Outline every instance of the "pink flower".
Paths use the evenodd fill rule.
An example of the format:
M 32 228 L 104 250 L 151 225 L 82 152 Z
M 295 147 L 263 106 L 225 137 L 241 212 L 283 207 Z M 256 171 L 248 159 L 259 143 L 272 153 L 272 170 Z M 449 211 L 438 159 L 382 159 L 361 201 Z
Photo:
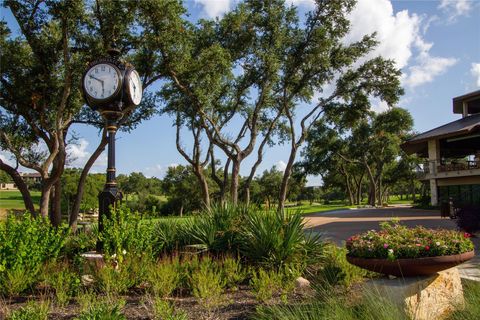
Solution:
M 385 249 L 388 248 L 389 245 L 385 243 L 383 246 Z
M 471 236 L 471 234 L 467 232 L 464 233 L 464 238 L 470 238 Z
M 426 251 L 430 250 L 430 246 L 426 245 L 425 248 L 425 250 L 428 250 Z
M 422 246 L 422 244 L 416 243 L 417 248 L 418 247 Z

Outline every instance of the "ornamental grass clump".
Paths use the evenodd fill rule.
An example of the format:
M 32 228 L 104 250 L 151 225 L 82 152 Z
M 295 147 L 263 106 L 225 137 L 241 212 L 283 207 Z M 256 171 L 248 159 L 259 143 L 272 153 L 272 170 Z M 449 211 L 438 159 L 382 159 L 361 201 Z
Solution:
M 440 229 L 427 229 L 421 226 L 410 228 L 400 224 L 398 220 L 394 220 L 389 222 L 380 223 L 381 229 L 380 231 L 371 230 L 362 234 L 356 235 L 351 237 L 347 240 L 346 247 L 348 251 L 348 255 L 352 257 L 365 258 L 387 259 L 391 260 L 413 258 L 444 256 L 460 254 L 474 250 L 474 246 L 470 239 L 470 234 L 456 231 Z

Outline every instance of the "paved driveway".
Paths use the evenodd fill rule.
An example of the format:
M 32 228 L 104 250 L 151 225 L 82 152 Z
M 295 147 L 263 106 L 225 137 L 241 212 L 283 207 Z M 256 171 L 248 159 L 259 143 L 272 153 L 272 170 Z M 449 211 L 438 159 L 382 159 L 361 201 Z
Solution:
M 407 207 L 393 207 L 391 208 L 377 208 L 345 210 L 310 214 L 306 216 L 307 227 L 323 234 L 324 237 L 340 245 L 350 236 L 356 234 L 372 229 L 379 229 L 379 222 L 391 220 L 397 218 L 408 226 L 422 225 L 428 228 L 439 228 L 456 229 L 455 221 L 447 218 L 441 218 L 437 210 L 424 210 L 414 209 Z
M 309 214 L 305 216 L 307 229 L 321 233 L 325 238 L 342 246 L 346 240 L 351 236 L 372 229 L 379 229 L 379 223 L 397 218 L 404 224 L 411 227 L 419 225 L 429 228 L 439 228 L 456 229 L 455 221 L 448 218 L 441 218 L 438 210 L 426 210 L 414 209 L 404 206 L 405 207 L 373 208 L 364 209 L 344 210 Z M 480 239 L 475 237 L 474 242 L 476 249 L 476 257 L 469 262 L 461 265 L 461 270 L 462 276 L 480 281 Z

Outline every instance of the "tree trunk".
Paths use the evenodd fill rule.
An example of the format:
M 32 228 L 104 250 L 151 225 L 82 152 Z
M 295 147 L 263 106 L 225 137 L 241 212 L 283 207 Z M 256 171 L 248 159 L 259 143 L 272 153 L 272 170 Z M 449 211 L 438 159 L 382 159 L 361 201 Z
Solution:
M 37 216 L 31 196 L 31 195 L 26 184 L 16 169 L 12 167 L 0 160 L 0 169 L 6 172 L 12 179 L 21 193 L 24 202 L 25 208 L 28 211 L 35 217 Z
M 201 188 L 203 201 L 205 206 L 210 209 L 210 201 L 209 188 L 207 180 L 203 172 L 203 168 L 200 167 L 202 166 L 197 165 L 192 167 L 195 175 L 199 181 L 200 186 Z
M 239 180 L 240 162 L 236 160 L 232 160 L 232 167 L 231 188 L 230 193 L 232 202 L 235 206 L 238 202 L 238 192 Z
M 41 189 L 40 211 L 41 216 L 45 219 L 49 219 L 49 210 L 50 198 L 50 194 L 52 187 L 51 183 L 44 181 L 47 179 L 44 179 L 43 182 Z
M 279 212 L 283 211 L 287 195 L 288 189 L 288 183 L 291 175 L 294 162 L 296 157 L 297 147 L 292 145 L 292 146 L 288 162 L 285 169 L 280 189 L 279 198 L 278 208 Z
M 250 187 L 249 185 L 245 187 L 245 204 L 248 206 L 250 203 Z
M 56 227 L 60 226 L 61 222 L 62 215 L 61 208 L 61 181 L 59 178 L 55 184 L 54 183 L 53 209 L 51 213 L 51 217 L 50 217 L 52 225 Z
M 84 188 L 85 184 L 89 171 L 97 159 L 104 150 L 106 145 L 107 145 L 108 141 L 106 134 L 106 129 L 103 132 L 102 138 L 99 144 L 94 152 L 90 157 L 84 167 L 80 176 L 77 188 L 77 193 L 75 197 L 73 208 L 69 217 L 69 225 L 72 231 L 75 232 L 77 228 L 78 214 L 79 214 L 81 202 L 83 198 Z

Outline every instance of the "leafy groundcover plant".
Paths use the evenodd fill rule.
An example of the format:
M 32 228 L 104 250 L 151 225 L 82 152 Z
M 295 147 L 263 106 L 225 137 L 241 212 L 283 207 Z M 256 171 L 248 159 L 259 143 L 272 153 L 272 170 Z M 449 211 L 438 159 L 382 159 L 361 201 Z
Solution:
M 451 230 L 437 229 L 429 229 L 419 226 L 413 228 L 409 228 L 399 223 L 397 219 L 392 221 L 381 223 L 381 231 L 372 230 L 349 238 L 346 244 L 349 256 L 363 258 L 391 259 L 390 260 L 400 259 L 430 257 L 452 255 L 460 254 L 474 250 L 474 246 L 470 238 L 470 234 Z

